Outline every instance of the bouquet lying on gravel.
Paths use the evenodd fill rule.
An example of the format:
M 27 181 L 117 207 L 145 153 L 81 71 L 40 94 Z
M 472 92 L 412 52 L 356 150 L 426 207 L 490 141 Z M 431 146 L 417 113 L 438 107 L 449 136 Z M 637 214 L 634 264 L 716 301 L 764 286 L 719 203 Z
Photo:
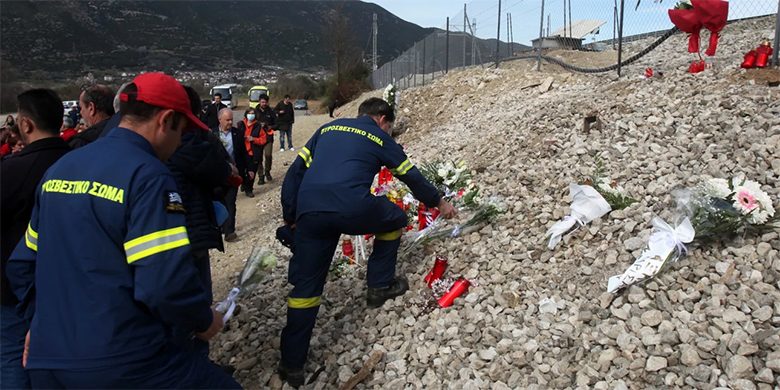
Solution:
M 636 201 L 625 193 L 625 190 L 614 181 L 605 175 L 603 162 L 597 157 L 595 172 L 579 184 L 571 183 L 569 189 L 572 200 L 569 214 L 549 228 L 545 236 L 549 237 L 548 249 L 553 250 L 562 239 L 564 235 L 572 233 L 595 219 L 599 218 L 614 210 L 624 209 Z
M 398 102 L 397 89 L 392 83 L 387 85 L 387 86 L 383 92 L 382 98 L 390 105 L 391 109 L 395 109 Z
M 459 237 L 476 231 L 495 220 L 500 214 L 504 213 L 504 207 L 499 198 L 491 198 L 482 203 L 474 203 L 466 207 L 459 208 L 460 213 L 471 215 L 468 219 L 458 224 L 453 224 L 441 219 L 435 219 L 432 223 L 422 230 L 408 234 L 409 240 L 400 253 L 400 256 L 405 256 L 417 247 L 439 239 Z
M 265 277 L 276 265 L 276 257 L 268 250 L 254 245 L 243 269 L 239 275 L 236 287 L 232 288 L 227 297 L 216 305 L 215 309 L 224 314 L 223 318 L 224 324 L 231 318 L 236 308 L 236 301 L 240 296 L 252 291 L 262 282 Z
M 769 195 L 760 189 L 759 183 L 742 178 L 735 178 L 730 181 L 716 178 L 707 180 L 697 188 L 678 190 L 673 193 L 677 204 L 677 218 L 679 222 L 674 228 L 656 216 L 653 222 L 654 229 L 642 254 L 623 274 L 610 277 L 608 284 L 608 291 L 613 292 L 637 282 L 643 281 L 656 275 L 668 264 L 673 262 L 686 253 L 685 245 L 697 240 L 701 242 L 730 239 L 737 235 L 758 234 L 769 230 L 780 229 L 779 219 L 775 217 L 775 211 Z

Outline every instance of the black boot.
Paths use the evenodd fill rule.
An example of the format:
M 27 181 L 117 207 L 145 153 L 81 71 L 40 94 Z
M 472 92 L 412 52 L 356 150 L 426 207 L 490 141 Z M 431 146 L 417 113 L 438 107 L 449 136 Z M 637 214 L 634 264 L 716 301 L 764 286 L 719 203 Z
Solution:
M 388 287 L 380 288 L 368 288 L 367 295 L 367 303 L 369 307 L 377 308 L 383 305 L 385 301 L 402 295 L 409 289 L 408 281 L 403 277 L 397 277 Z
M 271 175 L 270 174 L 269 172 L 267 175 L 266 173 L 266 180 L 269 182 L 273 181 L 273 179 Z
M 280 364 L 277 371 L 279 375 L 282 380 L 287 382 L 291 387 L 297 388 L 304 385 L 305 380 L 304 373 L 303 369 L 294 370 L 285 368 L 284 366 Z

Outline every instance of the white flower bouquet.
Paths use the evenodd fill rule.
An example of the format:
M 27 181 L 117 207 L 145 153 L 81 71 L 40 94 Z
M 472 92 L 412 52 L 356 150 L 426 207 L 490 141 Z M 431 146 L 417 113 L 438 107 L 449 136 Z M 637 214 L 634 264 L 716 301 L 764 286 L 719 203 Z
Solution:
M 235 310 L 237 299 L 242 295 L 255 289 L 264 279 L 267 274 L 276 266 L 277 262 L 276 257 L 267 249 L 256 246 L 254 246 L 238 279 L 236 287 L 232 288 L 227 297 L 216 305 L 215 309 L 224 314 L 223 318 L 224 324 L 231 318 Z
M 654 277 L 667 265 L 673 262 L 686 253 L 685 245 L 694 241 L 701 242 L 717 240 L 727 240 L 737 235 L 758 234 L 766 231 L 780 228 L 770 196 L 762 190 L 757 182 L 738 177 L 731 180 L 716 178 L 709 178 L 696 188 L 676 190 L 673 194 L 677 203 L 676 218 L 680 221 L 674 229 L 659 218 L 653 220 L 654 230 L 649 239 L 648 244 L 634 264 L 622 274 L 611 277 L 608 284 L 608 291 L 613 292 L 632 284 Z

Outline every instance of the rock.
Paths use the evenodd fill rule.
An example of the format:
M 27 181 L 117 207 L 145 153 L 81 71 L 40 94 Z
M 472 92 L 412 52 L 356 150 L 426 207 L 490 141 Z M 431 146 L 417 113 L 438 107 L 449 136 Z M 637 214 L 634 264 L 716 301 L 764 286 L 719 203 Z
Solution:
M 257 361 L 257 357 L 251 357 L 242 361 L 236 365 L 236 369 L 237 371 L 246 370 L 251 368 L 256 365 Z
M 551 88 L 554 81 L 554 78 L 550 77 L 547 77 L 542 83 L 538 88 L 539 88 L 539 92 L 543 93 L 549 91 Z
M 774 375 L 771 369 L 765 367 L 758 371 L 757 376 L 756 374 L 755 380 L 765 383 L 770 383 L 770 384 L 774 382 Z
M 481 359 L 487 361 L 491 361 L 498 355 L 496 351 L 493 347 L 488 348 L 490 349 L 480 350 L 478 354 L 480 358 Z
M 558 309 L 556 304 L 555 301 L 549 298 L 543 298 L 539 303 L 539 312 L 543 314 L 547 313 L 548 314 L 556 314 L 556 313 Z
M 641 317 L 641 321 L 644 325 L 653 327 L 659 325 L 663 319 L 662 313 L 657 310 L 649 310 L 642 313 Z
M 632 237 L 624 241 L 624 245 L 626 249 L 626 250 L 631 251 L 637 250 L 642 248 L 645 246 L 645 242 L 640 238 L 636 237 Z
M 774 372 L 780 373 L 780 358 L 776 358 L 776 359 L 767 360 L 765 366 L 770 369 Z
M 752 376 L 753 370 L 753 366 L 750 360 L 743 356 L 735 355 L 727 360 L 725 367 L 725 371 L 727 375 L 730 379 L 737 379 L 746 378 Z
M 655 372 L 667 367 L 668 362 L 666 358 L 657 356 L 650 356 L 647 360 L 645 367 L 647 371 Z
M 345 383 L 352 377 L 353 373 L 351 369 L 347 366 L 341 366 L 338 371 L 338 381 L 341 383 Z
M 757 244 L 756 249 L 758 256 L 763 257 L 765 257 L 769 252 L 772 248 L 770 244 L 765 242 L 762 242 Z
M 760 308 L 752 312 L 752 317 L 756 320 L 761 321 L 759 322 L 764 322 L 768 320 L 772 317 L 773 313 L 772 307 L 768 306 L 763 306 Z
M 747 320 L 747 316 L 742 312 L 734 308 L 729 308 L 724 312 L 722 317 L 724 321 L 729 322 L 743 322 Z
M 695 348 L 691 346 L 683 345 L 685 346 L 681 346 L 681 352 L 680 361 L 685 365 L 691 367 L 697 366 L 701 362 L 701 358 Z

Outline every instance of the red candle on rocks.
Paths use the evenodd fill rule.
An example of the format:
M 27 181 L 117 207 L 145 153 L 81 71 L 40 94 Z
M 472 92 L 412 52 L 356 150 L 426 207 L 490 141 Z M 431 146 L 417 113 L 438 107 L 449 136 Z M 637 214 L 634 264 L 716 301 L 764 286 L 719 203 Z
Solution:
M 457 298 L 465 293 L 470 285 L 470 282 L 466 279 L 461 277 L 455 281 L 447 293 L 444 294 L 438 301 L 440 307 L 445 308 L 451 306 L 456 298 Z
M 350 263 L 353 263 L 355 258 L 354 253 L 354 248 L 350 238 L 345 238 L 342 242 L 342 254 L 346 257 L 350 259 Z
M 765 68 L 768 64 L 769 57 L 772 55 L 773 51 L 769 41 L 767 40 L 760 45 L 755 51 L 756 53 L 756 57 L 755 66 L 759 68 Z
M 443 275 L 448 265 L 447 259 L 437 256 L 433 267 L 429 273 L 425 276 L 424 280 L 427 284 L 430 289 L 435 281 L 440 279 Z

